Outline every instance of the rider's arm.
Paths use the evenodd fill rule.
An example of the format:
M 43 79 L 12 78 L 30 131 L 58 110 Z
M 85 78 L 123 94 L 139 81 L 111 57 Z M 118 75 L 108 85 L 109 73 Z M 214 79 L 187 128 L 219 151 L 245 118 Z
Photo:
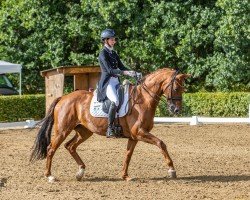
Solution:
M 131 69 L 126 68 L 122 62 L 121 61 L 118 55 L 117 54 L 118 68 L 121 69 L 123 71 L 128 71 Z
M 119 54 L 116 54 L 118 63 L 118 68 L 122 70 L 122 74 L 125 75 L 133 77 L 136 75 L 135 71 L 133 71 L 125 67 L 123 63 L 121 61 L 118 55 Z
M 98 58 L 101 65 L 101 66 L 106 73 L 113 75 L 121 75 L 123 74 L 122 70 L 118 69 L 120 68 L 116 69 L 113 69 L 111 64 L 107 58 L 106 57 L 104 53 L 105 52 L 101 52 Z

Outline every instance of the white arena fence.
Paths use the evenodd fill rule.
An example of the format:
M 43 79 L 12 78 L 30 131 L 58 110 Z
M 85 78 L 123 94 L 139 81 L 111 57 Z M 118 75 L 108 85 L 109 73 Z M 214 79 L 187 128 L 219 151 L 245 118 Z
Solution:
M 211 117 L 204 117 L 200 116 L 184 117 L 179 118 L 177 117 L 155 117 L 154 120 L 155 123 L 189 123 L 190 125 L 194 125 L 210 123 L 249 123 L 250 125 L 250 103 L 249 106 L 248 111 L 249 109 L 248 117 L 244 118 L 229 118 Z
M 195 125 L 211 123 L 219 123 L 217 124 L 224 123 L 249 123 L 250 125 L 250 117 L 246 118 L 227 118 L 209 117 L 205 117 L 193 116 L 191 117 L 185 117 L 181 118 L 173 117 L 155 117 L 154 120 L 155 123 L 187 123 L 191 125 Z
M 154 120 L 155 123 L 183 123 L 193 125 L 206 124 L 211 123 L 215 123 L 219 124 L 224 123 L 245 123 L 250 124 L 250 104 L 249 106 L 249 110 L 248 117 L 244 118 L 230 118 L 210 117 L 197 116 L 187 117 L 155 117 Z M 23 122 L 22 122 L 0 123 L 0 129 L 4 129 L 21 128 L 34 128 L 36 123 L 39 121 L 29 120 L 27 120 Z
M 0 130 L 3 129 L 10 129 L 21 128 L 19 129 L 24 128 L 34 128 L 36 123 L 40 121 L 35 121 L 31 119 L 32 120 L 28 120 L 20 122 L 16 122 L 4 123 L 0 123 Z

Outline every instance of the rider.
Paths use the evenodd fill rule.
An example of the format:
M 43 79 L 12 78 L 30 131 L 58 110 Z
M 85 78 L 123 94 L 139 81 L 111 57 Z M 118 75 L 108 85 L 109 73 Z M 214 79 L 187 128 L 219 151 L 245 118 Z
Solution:
M 101 39 L 104 46 L 100 53 L 98 58 L 101 69 L 101 76 L 100 80 L 98 84 L 97 99 L 100 103 L 101 102 L 105 101 L 107 97 L 111 102 L 108 114 L 108 129 L 106 135 L 108 137 L 116 137 L 114 130 L 114 122 L 117 108 L 119 104 L 119 100 L 116 91 L 117 86 L 120 84 L 119 75 L 127 75 L 132 77 L 136 77 L 136 72 L 128 69 L 124 66 L 120 59 L 118 55 L 113 49 L 117 39 L 116 36 L 115 31 L 111 29 L 105 29 L 101 34 Z

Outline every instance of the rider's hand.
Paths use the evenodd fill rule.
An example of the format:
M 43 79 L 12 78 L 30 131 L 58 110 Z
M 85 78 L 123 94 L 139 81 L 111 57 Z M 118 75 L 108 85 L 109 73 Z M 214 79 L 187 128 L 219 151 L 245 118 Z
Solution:
M 123 71 L 123 74 L 131 77 L 136 77 L 136 72 L 134 71 Z
M 142 73 L 138 72 L 136 72 L 136 75 L 137 79 L 140 79 L 138 80 L 142 79 Z

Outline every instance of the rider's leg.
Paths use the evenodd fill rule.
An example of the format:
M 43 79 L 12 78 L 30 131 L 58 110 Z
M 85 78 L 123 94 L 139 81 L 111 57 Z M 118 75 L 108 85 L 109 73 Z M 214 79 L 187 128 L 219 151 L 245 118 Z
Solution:
M 111 102 L 110 109 L 109 107 L 108 120 L 108 127 L 106 135 L 108 137 L 116 137 L 114 129 L 114 122 L 116 113 L 117 107 L 114 102 Z
M 107 87 L 107 92 L 106 90 L 107 97 L 111 100 L 111 104 L 109 109 L 108 118 L 108 124 L 107 137 L 116 137 L 114 130 L 114 122 L 118 105 L 119 105 L 119 101 L 116 90 L 116 85 L 120 83 L 119 82 L 118 79 L 115 79 L 111 78 Z

